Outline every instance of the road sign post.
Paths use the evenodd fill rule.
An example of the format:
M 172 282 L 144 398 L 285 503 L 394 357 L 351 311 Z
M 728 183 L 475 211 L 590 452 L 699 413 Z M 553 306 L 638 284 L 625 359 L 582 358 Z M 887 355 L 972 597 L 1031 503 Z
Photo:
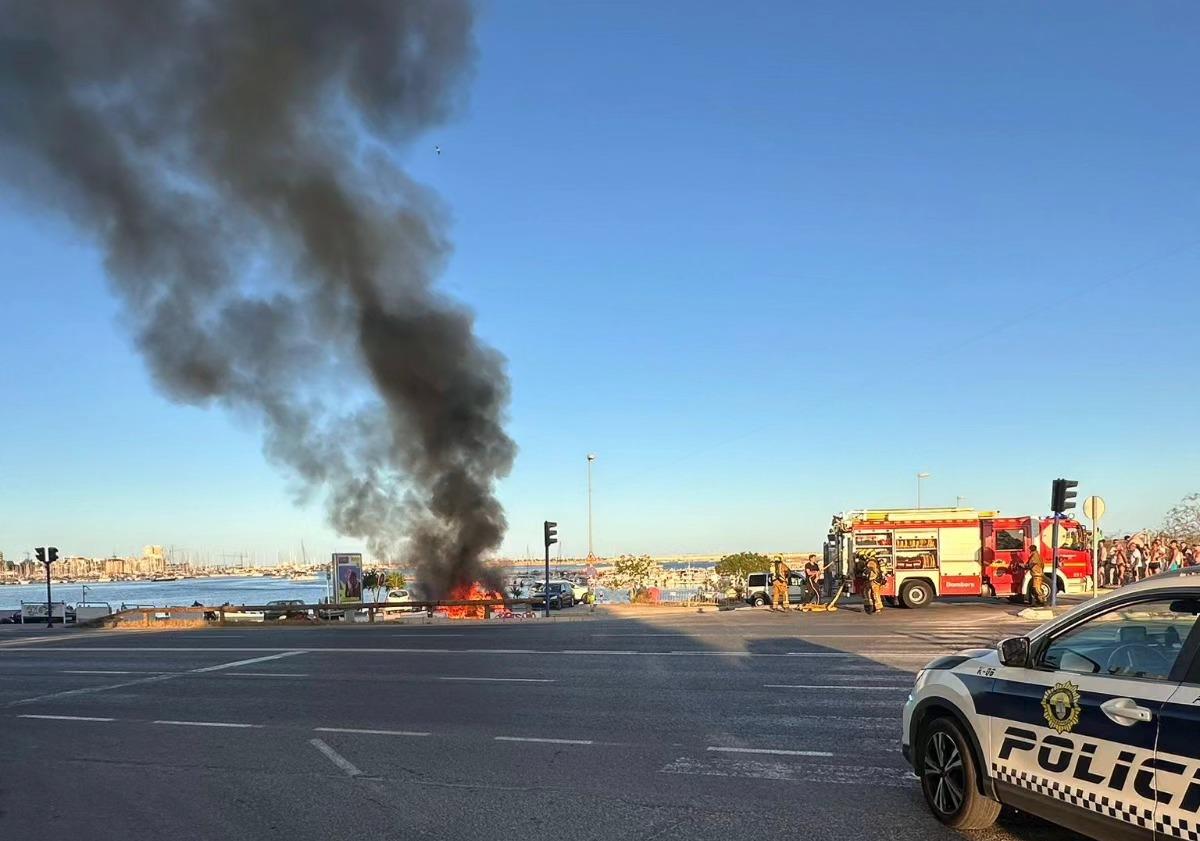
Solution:
M 1092 574 L 1093 584 L 1092 593 L 1094 599 L 1098 594 L 1098 580 L 1100 572 L 1098 553 L 1098 538 L 1100 521 L 1107 509 L 1103 498 L 1094 495 L 1088 497 L 1083 504 L 1083 512 L 1092 522 L 1091 554 L 1093 567 Z

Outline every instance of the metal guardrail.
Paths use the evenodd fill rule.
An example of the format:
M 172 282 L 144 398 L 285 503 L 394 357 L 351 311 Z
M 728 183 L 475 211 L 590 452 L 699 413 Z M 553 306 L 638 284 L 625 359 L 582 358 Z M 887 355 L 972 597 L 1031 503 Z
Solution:
M 513 607 L 522 606 L 532 609 L 534 599 L 468 599 L 464 600 L 450 600 L 337 604 L 328 603 L 302 604 L 141 607 L 129 608 L 84 624 L 106 625 L 111 627 L 130 626 L 150 627 L 166 623 L 203 624 L 214 622 L 221 625 L 242 620 L 241 614 L 279 615 L 279 619 L 304 619 L 312 621 L 342 620 L 347 614 L 367 612 L 368 623 L 374 623 L 378 613 L 426 613 L 430 618 L 439 607 L 460 607 L 481 609 L 483 619 L 490 619 L 499 607 L 511 612 Z

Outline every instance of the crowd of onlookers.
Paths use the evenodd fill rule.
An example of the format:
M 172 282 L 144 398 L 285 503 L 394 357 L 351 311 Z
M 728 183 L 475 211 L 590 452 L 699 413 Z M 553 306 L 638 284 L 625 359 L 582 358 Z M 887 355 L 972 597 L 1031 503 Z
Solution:
M 1122 538 L 1100 541 L 1098 548 L 1098 563 L 1100 571 L 1100 586 L 1117 587 L 1167 571 L 1187 567 L 1200 565 L 1200 542 L 1194 544 L 1166 537 L 1154 537 L 1141 534 Z

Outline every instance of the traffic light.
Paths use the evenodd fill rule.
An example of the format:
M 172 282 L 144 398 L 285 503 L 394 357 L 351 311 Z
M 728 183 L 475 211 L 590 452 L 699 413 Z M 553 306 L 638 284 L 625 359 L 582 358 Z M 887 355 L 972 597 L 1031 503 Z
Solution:
M 544 538 L 545 546 L 547 549 L 552 545 L 558 542 L 557 537 L 557 522 L 544 521 Z
M 1052 484 L 1051 511 L 1056 514 L 1061 514 L 1076 507 L 1076 493 L 1075 489 L 1078 485 L 1077 481 L 1058 478 L 1054 480 Z
M 37 547 L 35 550 L 35 555 L 38 562 L 45 564 L 46 562 L 46 552 L 45 547 Z
M 47 558 L 46 563 L 51 564 L 58 560 L 58 551 L 57 547 L 47 547 Z

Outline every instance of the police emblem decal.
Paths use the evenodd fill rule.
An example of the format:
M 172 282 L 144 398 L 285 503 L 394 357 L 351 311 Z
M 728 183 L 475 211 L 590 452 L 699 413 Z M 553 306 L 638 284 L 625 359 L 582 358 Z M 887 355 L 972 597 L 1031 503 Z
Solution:
M 1071 731 L 1079 722 L 1081 713 L 1079 687 L 1068 681 L 1053 685 L 1044 693 L 1041 704 L 1046 721 L 1050 728 L 1061 734 Z

